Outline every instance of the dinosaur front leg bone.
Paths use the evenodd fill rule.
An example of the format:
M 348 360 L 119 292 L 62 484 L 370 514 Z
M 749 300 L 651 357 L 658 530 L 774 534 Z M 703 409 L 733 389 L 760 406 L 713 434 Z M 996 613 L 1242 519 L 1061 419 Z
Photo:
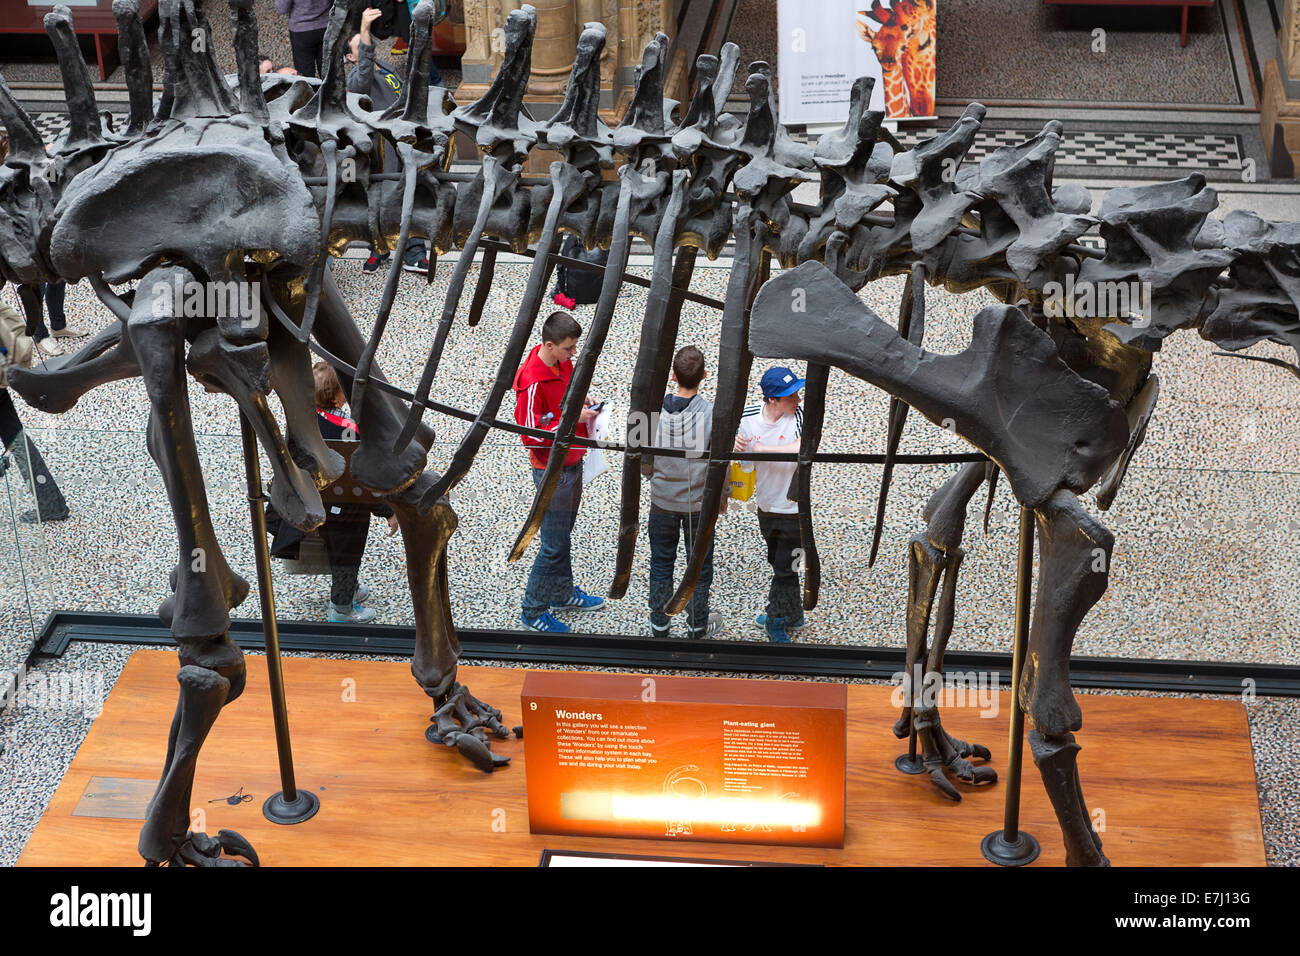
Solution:
M 456 682 L 457 664 L 461 651 L 451 614 L 446 555 L 447 543 L 457 527 L 457 517 L 445 498 L 426 508 L 421 504 L 435 478 L 427 472 L 407 491 L 388 499 L 398 519 L 406 554 L 407 575 L 413 602 L 416 637 L 411 673 L 436 706 L 427 738 L 456 748 L 485 772 L 508 763 L 510 758 L 490 752 L 488 735 L 502 739 L 510 733 L 501 723 L 501 712 L 472 696 L 464 686 Z
M 138 847 L 140 853 L 148 863 L 200 863 L 193 850 L 208 859 L 214 858 L 210 839 L 199 833 L 189 833 L 190 804 L 194 773 L 199 752 L 221 709 L 238 695 L 231 680 L 216 671 L 201 666 L 185 665 L 179 671 L 177 677 L 180 688 L 177 710 L 172 723 L 164 771 L 158 787 L 146 811 L 146 821 L 141 831 Z M 237 834 L 222 830 L 218 840 L 220 845 L 246 856 L 256 865 L 257 858 L 250 845 Z M 238 649 L 222 636 L 222 640 L 238 655 L 239 689 L 243 683 L 243 661 Z
M 939 712 L 936 706 L 929 740 L 924 748 L 927 765 L 933 759 L 935 767 L 929 767 L 934 781 L 936 768 L 941 773 L 945 769 L 967 784 L 983 785 L 995 782 L 998 776 L 992 767 L 972 765 L 967 758 L 974 757 L 986 760 L 991 757 L 990 751 L 982 745 L 954 738 L 943 728 Z M 944 573 L 934 625 L 935 629 L 925 673 L 941 675 L 943 671 L 943 658 L 953 626 L 958 573 L 966 551 L 956 547 L 948 555 L 948 565 Z
M 274 476 L 270 491 L 270 499 L 277 512 L 294 527 L 309 531 L 321 525 L 326 517 L 315 480 L 294 462 L 269 403 L 270 383 L 270 357 L 265 341 L 237 346 L 229 341 L 216 329 L 209 328 L 198 335 L 191 347 L 187 361 L 190 372 L 197 380 L 214 384 L 232 396 L 252 426 L 269 457 Z M 308 443 L 301 435 L 297 440 L 299 447 Z M 290 422 L 302 428 L 303 421 Z
M 33 407 L 52 414 L 62 413 L 72 408 L 82 396 L 99 385 L 140 375 L 140 368 L 129 341 L 124 337 L 121 324 L 115 324 L 99 332 L 86 346 L 67 359 L 48 362 L 41 367 L 29 369 L 17 366 L 6 371 L 9 384 Z
M 457 527 L 456 515 L 444 498 L 421 514 L 410 492 L 387 498 L 399 521 L 406 558 L 407 576 L 412 595 L 416 634 L 412 673 L 426 694 L 437 701 L 447 694 L 455 680 L 460 648 L 451 617 L 446 564 L 447 543 Z M 425 476 L 421 476 L 418 486 L 427 482 Z
M 241 694 L 246 680 L 242 652 L 228 639 L 229 611 L 247 596 L 248 584 L 229 569 L 212 527 L 194 438 L 183 365 L 184 342 L 176 319 L 170 316 L 173 282 L 194 279 L 187 271 L 175 268 L 152 271 L 142 282 L 125 328 L 139 363 L 151 405 L 147 444 L 167 488 L 179 539 L 180 559 L 174 573 L 174 592 L 159 611 L 180 645 L 180 699 L 172 726 L 162 780 L 149 807 L 138 848 L 149 862 L 185 861 L 181 851 L 187 840 L 190 792 L 197 755 L 221 707 Z
M 299 341 L 279 321 L 270 324 L 267 344 L 270 364 L 270 383 L 278 398 L 285 417 L 285 440 L 292 461 L 309 473 L 320 489 L 342 476 L 345 469 L 344 459 L 325 444 L 318 428 L 314 397 L 314 381 L 311 371 L 311 354 L 308 346 Z
M 402 424 L 398 411 L 391 398 L 374 390 L 357 420 L 359 426 L 359 444 L 349 462 L 350 473 L 357 482 L 380 494 L 397 493 L 412 485 L 425 467 L 427 452 L 423 440 L 406 444 L 399 451 L 392 450 Z M 352 317 L 331 273 L 326 270 L 314 337 L 327 351 L 355 366 L 364 350 L 366 342 Z M 271 304 L 292 316 L 289 291 L 282 287 L 273 287 Z M 350 375 L 340 369 L 339 376 L 345 390 L 353 385 Z M 371 379 L 382 378 L 383 372 L 376 366 L 371 369 Z
M 227 632 L 229 625 L 229 609 L 241 603 L 248 593 L 248 583 L 229 569 L 213 530 L 193 432 L 183 362 L 184 340 L 170 312 L 174 276 L 179 282 L 194 279 L 186 270 L 171 269 L 151 271 L 142 282 L 126 327 L 152 405 L 146 443 L 163 477 L 178 534 L 180 559 L 176 569 L 173 595 L 165 601 L 159 613 L 177 640 L 202 639 Z M 167 300 L 153 307 L 160 296 Z
M 199 750 L 229 696 L 230 682 L 216 672 L 202 668 L 182 666 L 177 675 L 180 690 L 177 708 L 171 727 L 163 775 L 146 811 L 146 821 L 140 833 L 139 852 L 148 862 L 161 863 L 171 859 L 188 828 L 189 806 L 194 769 Z
M 909 588 L 906 619 L 906 638 L 904 684 L 903 710 L 893 729 L 895 737 L 905 738 L 909 735 L 915 702 L 922 690 L 917 681 L 924 676 L 918 673 L 918 667 L 926 657 L 926 645 L 930 615 L 945 562 L 943 552 L 935 548 L 920 534 L 909 541 L 908 558 L 908 584 Z

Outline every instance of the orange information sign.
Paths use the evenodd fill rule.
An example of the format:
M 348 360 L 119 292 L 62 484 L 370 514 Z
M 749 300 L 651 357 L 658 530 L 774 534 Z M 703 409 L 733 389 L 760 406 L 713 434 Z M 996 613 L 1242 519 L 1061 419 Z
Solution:
M 844 835 L 847 689 L 843 684 L 542 671 L 528 673 L 521 693 L 530 830 L 539 833 L 842 847 Z

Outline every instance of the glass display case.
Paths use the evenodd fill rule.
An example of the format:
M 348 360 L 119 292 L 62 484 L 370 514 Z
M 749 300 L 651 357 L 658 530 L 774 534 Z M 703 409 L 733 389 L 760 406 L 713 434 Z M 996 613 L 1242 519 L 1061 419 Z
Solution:
M 1075 656 L 1271 664 L 1300 663 L 1300 628 L 1295 583 L 1300 580 L 1300 559 L 1290 544 L 1300 526 L 1300 472 L 1135 467 L 1110 512 L 1098 513 L 1090 496 L 1083 500 L 1116 535 L 1108 592 L 1080 627 Z M 30 429 L 70 505 L 68 519 L 44 524 L 20 520 L 34 505 L 33 491 L 11 467 L 3 478 L 0 562 L 7 597 L 2 607 L 6 667 L 20 663 L 52 612 L 139 615 L 161 630 L 156 616 L 177 551 L 169 503 L 141 431 Z M 960 465 L 900 465 L 894 473 L 878 560 L 867 566 L 881 469 L 879 465 L 828 463 L 814 466 L 812 511 L 823 575 L 819 599 L 794 645 L 848 648 L 902 648 L 905 640 L 909 540 L 925 528 L 920 516 L 927 498 Z M 534 494 L 526 456 L 513 435 L 499 433 L 485 443 L 470 474 L 450 495 L 460 523 L 447 550 L 452 610 L 458 630 L 557 641 L 522 629 L 521 599 L 538 542 L 516 563 L 507 558 Z M 1012 629 L 1018 508 L 1003 481 L 983 529 L 984 490 L 971 501 L 950 651 L 1009 652 Z M 376 615 L 373 625 L 329 625 L 329 577 L 322 567 L 272 559 L 277 615 L 282 624 L 311 623 L 318 634 L 336 631 L 364 644 L 364 632 L 401 634 L 413 625 L 401 540 L 377 517 L 371 523 L 360 577 Z M 752 504 L 733 501 L 717 525 L 710 606 L 723 620 L 714 641 L 767 644 L 754 618 L 764 612 L 771 572 Z M 217 534 L 231 566 L 254 588 L 234 617 L 258 620 L 260 612 L 240 438 L 237 433 L 203 433 L 196 437 Z M 605 595 L 613 575 L 623 457 L 607 452 L 610 468 L 586 486 L 573 535 L 572 558 L 576 582 L 588 593 Z M 560 612 L 577 635 L 649 639 L 647 514 L 650 482 L 643 481 L 636 553 L 627 595 L 595 613 Z M 693 646 L 678 615 L 662 663 Z M 450 459 L 455 443 L 438 441 L 430 451 L 431 468 Z M 674 572 L 679 580 L 687 559 L 680 548 Z

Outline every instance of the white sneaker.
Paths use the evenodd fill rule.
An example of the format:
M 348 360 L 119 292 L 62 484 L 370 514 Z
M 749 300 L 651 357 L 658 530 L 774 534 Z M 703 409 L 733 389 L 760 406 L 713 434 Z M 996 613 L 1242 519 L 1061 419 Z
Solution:
M 376 613 L 373 609 L 361 607 L 355 604 L 348 608 L 342 609 L 331 603 L 327 619 L 331 623 L 339 623 L 362 624 L 371 622 L 375 619 Z
M 47 337 L 36 343 L 36 350 L 46 357 L 57 357 L 63 355 L 64 351 L 58 344 Z
M 700 639 L 711 637 L 722 631 L 723 627 L 722 617 L 720 612 L 711 612 L 709 616 L 707 626 L 702 630 L 698 631 L 688 626 L 687 629 L 687 635 L 689 638 Z

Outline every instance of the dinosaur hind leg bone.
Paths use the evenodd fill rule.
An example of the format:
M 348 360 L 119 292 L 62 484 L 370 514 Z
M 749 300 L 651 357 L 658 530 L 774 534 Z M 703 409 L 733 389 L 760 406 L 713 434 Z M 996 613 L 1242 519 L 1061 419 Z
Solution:
M 1080 729 L 1083 717 L 1069 686 L 1069 658 L 1075 634 L 1084 616 L 1100 600 L 1106 589 L 1114 536 L 1082 508 L 1076 497 L 1068 491 L 1061 491 L 1035 512 L 1040 548 L 1040 573 L 1028 649 L 1018 695 L 1034 729 L 1029 734 L 1032 755 L 1061 824 L 1069 865 L 1107 865 L 1082 796 L 1077 767 L 1078 746 L 1071 731 Z
M 1061 360 L 1051 339 L 1015 307 L 987 307 L 974 317 L 971 345 L 959 354 L 943 355 L 925 351 L 901 338 L 825 267 L 812 261 L 781 274 L 762 288 L 752 308 L 749 343 L 755 356 L 792 358 L 836 366 L 893 394 L 936 423 L 945 421 L 1000 466 L 1021 505 L 1035 509 L 1042 538 L 1042 581 L 1032 623 L 1028 665 L 1019 692 L 1035 730 L 1030 742 L 1065 838 L 1069 863 L 1100 866 L 1106 862 L 1090 830 L 1075 767 L 1072 731 L 1082 722 L 1068 685 L 1069 654 L 1079 623 L 1105 591 L 1112 536 L 1081 509 L 1075 496 L 1095 484 L 1127 448 L 1130 430 L 1124 412 L 1101 387 L 1084 380 Z M 800 291 L 820 307 L 803 313 L 792 309 Z

